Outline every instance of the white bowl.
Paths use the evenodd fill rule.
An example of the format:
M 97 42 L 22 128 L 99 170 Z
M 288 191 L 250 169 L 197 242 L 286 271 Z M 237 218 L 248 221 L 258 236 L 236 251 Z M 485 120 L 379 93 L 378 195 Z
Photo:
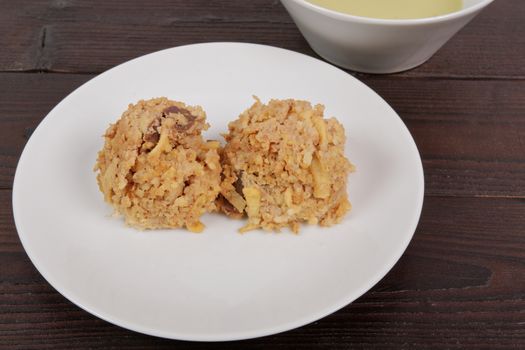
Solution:
M 408 19 L 398 20 L 378 19 L 355 16 L 338 12 L 321 7 L 304 0 L 280 0 L 287 10 L 303 35 L 314 51 L 327 60 L 339 66 L 356 71 L 379 74 L 401 72 L 418 66 L 426 61 L 453 36 L 493 0 L 464 0 L 462 10 L 441 16 L 418 19 Z

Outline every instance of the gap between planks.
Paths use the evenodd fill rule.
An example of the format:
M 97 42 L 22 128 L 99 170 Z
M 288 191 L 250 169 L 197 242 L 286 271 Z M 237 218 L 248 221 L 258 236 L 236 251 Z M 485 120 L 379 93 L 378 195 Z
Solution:
M 451 75 L 403 75 L 403 72 L 394 74 L 370 74 L 346 71 L 342 69 L 345 72 L 356 78 L 368 78 L 410 80 L 449 80 L 472 81 L 525 81 L 525 76 L 473 76 Z M 106 71 L 72 71 L 48 69 L 31 69 L 27 70 L 0 70 L 0 74 L 47 74 L 51 75 L 55 74 L 74 75 L 98 75 L 103 73 Z

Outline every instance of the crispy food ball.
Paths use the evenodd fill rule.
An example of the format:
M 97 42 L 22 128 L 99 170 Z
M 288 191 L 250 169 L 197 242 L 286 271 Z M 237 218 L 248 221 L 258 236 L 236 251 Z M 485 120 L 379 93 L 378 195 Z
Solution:
M 309 102 L 297 100 L 272 100 L 266 105 L 257 99 L 255 103 L 240 115 L 238 119 L 229 124 L 229 133 L 225 135 L 226 145 L 222 152 L 223 181 L 217 202 L 220 209 L 229 216 L 237 218 L 248 216 L 248 223 L 240 230 L 243 232 L 258 228 L 269 230 L 278 230 L 284 227 L 290 227 L 294 232 L 298 232 L 301 222 L 329 226 L 339 222 L 351 207 L 347 197 L 346 187 L 348 174 L 353 170 L 353 166 L 344 155 L 345 136 L 343 127 L 335 118 L 323 119 L 324 106 L 318 105 L 312 107 Z
M 183 103 L 162 98 L 155 98 L 130 105 L 118 121 L 106 130 L 104 148 L 99 153 L 95 168 L 98 172 L 97 180 L 106 202 L 112 205 L 117 213 L 123 215 L 127 224 L 141 229 L 172 228 L 184 227 L 193 232 L 201 232 L 205 226 L 198 220 L 202 214 L 215 209 L 214 202 L 219 192 L 221 177 L 221 169 L 218 151 L 220 145 L 218 141 L 204 141 L 200 133 L 208 128 L 205 112 L 200 106 L 188 106 Z

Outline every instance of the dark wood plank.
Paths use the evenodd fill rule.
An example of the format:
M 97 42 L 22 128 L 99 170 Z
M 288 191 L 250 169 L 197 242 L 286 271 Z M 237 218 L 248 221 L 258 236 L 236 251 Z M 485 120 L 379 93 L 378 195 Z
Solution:
M 101 2 L 60 0 L 56 1 L 26 1 L 19 2 L 0 1 L 0 32 L 7 34 L 0 36 L 0 44 L 4 49 L 0 59 L 0 70 L 7 71 L 42 70 L 61 72 L 100 72 L 132 58 L 160 49 L 199 42 L 214 41 L 231 41 L 252 42 L 278 46 L 316 56 L 302 37 L 278 0 L 238 1 L 234 0 L 196 1 L 179 0 L 150 2 L 122 0 Z M 501 0 L 495 2 L 449 43 L 429 62 L 422 67 L 397 76 L 435 76 L 525 78 L 525 67 L 522 63 L 525 59 L 525 7 L 520 0 Z
M 162 1 L 146 4 L 142 1 L 131 1 L 123 0 L 103 2 L 62 0 L 64 1 L 26 1 L 26 7 L 9 3 L 3 6 L 6 10 L 0 13 L 0 31 L 11 34 L 0 38 L 0 45 L 13 48 L 10 55 L 0 56 L 0 70 L 6 71 L 21 70 L 49 70 L 59 72 L 100 72 L 131 58 L 169 47 L 208 41 L 239 41 L 281 46 L 302 51 L 311 51 L 282 6 L 278 1 L 258 0 L 247 2 L 231 0 L 203 1 Z
M 433 79 L 422 81 L 415 79 L 392 80 L 387 77 L 361 77 L 363 81 L 380 94 L 397 111 L 409 128 L 421 153 L 425 172 L 427 193 L 433 195 L 451 195 L 506 196 L 525 197 L 525 84 L 517 81 L 485 81 Z
M 495 2 L 424 65 L 411 71 L 389 76 L 355 75 L 379 93 L 399 113 L 413 135 L 422 155 L 426 180 L 426 196 L 421 221 L 411 245 L 394 269 L 376 286 L 353 304 L 313 324 L 279 335 L 241 342 L 210 344 L 173 341 L 140 335 L 107 323 L 74 306 L 46 283 L 30 262 L 19 241 L 13 221 L 10 190 L 18 158 L 32 131 L 53 106 L 74 89 L 98 73 L 137 56 L 168 47 L 207 41 L 231 41 L 252 42 L 282 47 L 317 57 L 309 47 L 278 0 L 190 0 L 141 1 L 135 0 L 92 1 L 84 0 L 0 0 L 0 73 L 0 84 L 0 349 L 163 348 L 287 349 L 291 348 L 444 349 L 456 348 L 525 349 L 525 121 L 525 3 L 521 0 L 500 0 Z M 15 73 L 28 71 L 94 74 L 57 74 Z
M 525 20 L 525 7 L 521 0 L 496 0 L 488 8 L 463 29 L 433 57 L 426 64 L 402 75 L 413 76 L 499 77 L 512 78 L 525 78 L 525 66 L 519 62 L 525 62 Z
M 77 87 L 91 78 L 93 76 L 75 75 L 54 75 L 17 73 L 19 74 L 0 74 L 0 122 L 0 188 L 11 188 L 17 163 L 24 146 L 33 131 L 49 111 L 63 98 Z
M 15 253 L 20 253 L 24 251 L 22 246 L 18 238 L 12 211 L 11 192 L 10 190 L 0 190 L 0 255 L 4 253 L 8 254 Z M 5 270 L 0 271 L 0 285 L 6 279 Z
M 421 152 L 425 170 L 427 195 L 459 195 L 525 197 L 525 98 L 525 81 L 493 81 L 399 79 L 393 81 L 387 78 L 375 77 L 362 78 L 397 110 L 411 131 Z M 93 76 L 87 75 L 2 73 L 0 77 L 0 90 L 5 91 L 0 97 L 0 158 L 0 188 L 11 188 L 15 169 L 21 151 L 31 132 L 50 109 L 72 90 Z
M 177 342 L 140 335 L 103 322 L 74 306 L 52 289 L 33 267 L 18 242 L 10 213 L 10 191 L 4 189 L 0 194 L 0 269 L 0 347 L 9 348 L 40 349 L 112 347 L 119 348 L 206 348 L 213 347 L 233 349 L 266 348 L 286 349 L 291 347 L 304 349 L 328 347 L 345 348 L 351 347 L 380 349 L 395 348 L 435 349 L 456 348 L 519 349 L 525 347 L 525 283 L 522 278 L 525 267 L 525 200 L 510 199 L 427 197 L 418 230 L 406 253 L 390 273 L 376 286 L 353 304 L 313 324 L 285 333 L 260 339 L 233 343 L 213 344 Z

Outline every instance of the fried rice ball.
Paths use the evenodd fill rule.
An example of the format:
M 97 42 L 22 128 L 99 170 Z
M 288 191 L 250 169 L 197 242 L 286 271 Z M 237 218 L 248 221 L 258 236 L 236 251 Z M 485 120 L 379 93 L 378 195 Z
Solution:
M 105 134 L 105 144 L 99 153 L 95 168 L 98 172 L 97 181 L 106 202 L 112 205 L 116 213 L 123 215 L 127 224 L 140 229 L 173 228 L 185 227 L 192 232 L 201 232 L 204 227 L 200 220 L 201 215 L 216 208 L 214 202 L 220 190 L 221 168 L 218 149 L 221 147 L 218 141 L 205 141 L 200 134 L 210 126 L 206 122 L 206 114 L 200 106 L 190 106 L 163 97 L 147 100 L 142 100 L 135 104 L 131 104 L 115 124 L 110 125 Z
M 345 137 L 344 128 L 335 118 L 323 119 L 324 105 L 311 106 L 310 102 L 290 99 L 286 100 L 271 100 L 267 105 L 256 99 L 255 103 L 235 120 L 229 124 L 229 132 L 224 135 L 226 143 L 221 156 L 223 175 L 220 194 L 217 201 L 218 207 L 229 216 L 235 218 L 248 217 L 248 222 L 240 231 L 244 232 L 259 228 L 276 231 L 289 226 L 293 232 L 298 232 L 301 223 L 316 224 L 327 226 L 340 222 L 351 207 L 347 197 L 347 176 L 355 168 L 344 155 Z

